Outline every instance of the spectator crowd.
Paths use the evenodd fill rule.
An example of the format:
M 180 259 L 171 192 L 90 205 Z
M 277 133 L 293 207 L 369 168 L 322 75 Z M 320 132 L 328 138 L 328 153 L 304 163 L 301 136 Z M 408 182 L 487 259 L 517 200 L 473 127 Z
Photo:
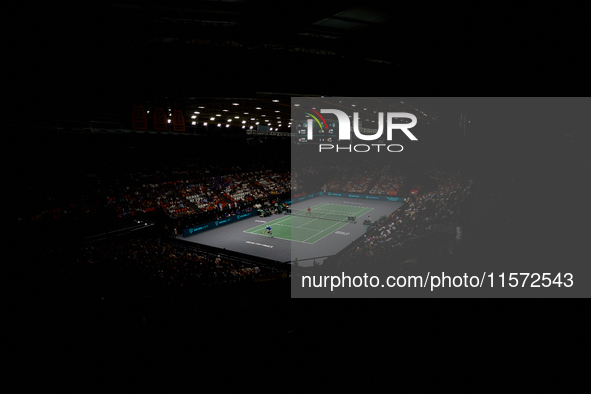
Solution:
M 436 171 L 427 174 L 437 179 L 437 186 L 434 190 L 425 192 L 416 196 L 409 197 L 404 205 L 390 216 L 383 218 L 374 224 L 364 237 L 362 242 L 344 253 L 344 258 L 357 258 L 367 256 L 372 256 L 378 251 L 384 251 L 395 247 L 404 245 L 407 241 L 413 240 L 432 232 L 437 225 L 448 226 L 455 226 L 461 223 L 461 213 L 470 198 L 473 181 L 469 179 L 464 179 L 461 173 L 456 173 L 441 171 Z
M 110 278 L 134 278 L 145 284 L 156 286 L 209 286 L 219 284 L 229 284 L 247 280 L 260 279 L 278 275 L 265 267 L 261 268 L 253 263 L 249 264 L 242 260 L 234 259 L 194 248 L 188 248 L 156 241 L 136 239 L 125 242 L 106 242 L 83 246 L 76 250 L 51 250 L 53 261 L 59 261 L 57 266 L 62 271 L 62 275 L 86 277 L 97 271 L 106 272 Z

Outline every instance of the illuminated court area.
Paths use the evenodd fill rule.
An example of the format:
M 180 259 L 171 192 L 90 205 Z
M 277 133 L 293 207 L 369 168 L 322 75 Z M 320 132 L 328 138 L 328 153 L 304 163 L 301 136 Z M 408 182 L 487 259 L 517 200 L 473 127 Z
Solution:
M 373 221 L 392 213 L 401 206 L 403 202 L 396 202 L 369 200 L 328 196 L 322 196 L 291 205 L 292 215 L 279 214 L 266 217 L 253 217 L 184 238 L 184 240 L 266 258 L 282 262 L 292 261 L 296 258 L 300 260 L 334 255 L 365 233 L 367 228 L 363 223 L 370 215 Z M 267 225 L 272 228 L 272 237 L 264 232 Z M 348 221 L 349 216 L 356 216 L 356 222 Z M 310 216 L 305 215 L 309 206 L 311 210 Z
M 321 240 L 333 232 L 337 231 L 347 225 L 350 217 L 363 217 L 374 208 L 335 204 L 322 203 L 311 206 L 310 214 L 306 209 L 299 211 L 292 210 L 292 214 L 290 214 L 244 231 L 247 233 L 261 235 L 267 237 L 271 237 L 266 231 L 267 226 L 271 227 L 273 237 L 308 244 L 313 244 Z

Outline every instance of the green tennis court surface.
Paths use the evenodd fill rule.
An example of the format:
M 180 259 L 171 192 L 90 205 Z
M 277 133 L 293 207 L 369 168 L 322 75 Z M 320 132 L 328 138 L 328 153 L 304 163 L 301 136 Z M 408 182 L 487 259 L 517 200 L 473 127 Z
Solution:
M 348 224 L 347 219 L 350 216 L 360 217 L 373 209 L 366 207 L 354 207 L 336 204 L 329 204 L 323 203 L 311 207 L 311 212 L 310 216 L 306 216 L 306 211 L 294 212 L 294 215 L 283 215 L 279 218 L 244 231 L 244 232 L 269 237 L 271 236 L 265 232 L 266 227 L 271 226 L 273 237 L 302 243 L 313 244 L 333 232 Z

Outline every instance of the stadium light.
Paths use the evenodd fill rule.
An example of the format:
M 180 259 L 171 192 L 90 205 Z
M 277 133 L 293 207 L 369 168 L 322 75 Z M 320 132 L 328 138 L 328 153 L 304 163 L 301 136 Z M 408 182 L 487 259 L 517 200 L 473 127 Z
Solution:
M 261 107 L 257 107 L 254 109 L 259 110 L 261 109 Z
M 239 119 L 239 116 L 236 116 L 233 118 L 238 119 Z
M 171 123 L 171 119 L 168 119 L 168 123 Z
M 206 126 L 207 126 L 207 122 L 204 122 L 203 125 Z
M 194 119 L 197 117 L 194 115 L 190 117 L 193 119 Z
M 237 106 L 240 104 L 238 103 L 232 103 L 232 105 Z
M 246 120 L 243 120 L 242 123 L 245 124 L 246 122 Z
M 210 120 L 213 121 L 215 120 L 215 117 L 211 117 Z
M 273 100 L 271 101 L 273 102 L 279 102 L 279 100 L 275 99 Z
M 196 125 L 196 122 L 194 121 L 190 124 L 195 125 Z
M 221 123 L 220 125 L 218 122 L 217 127 L 221 127 Z

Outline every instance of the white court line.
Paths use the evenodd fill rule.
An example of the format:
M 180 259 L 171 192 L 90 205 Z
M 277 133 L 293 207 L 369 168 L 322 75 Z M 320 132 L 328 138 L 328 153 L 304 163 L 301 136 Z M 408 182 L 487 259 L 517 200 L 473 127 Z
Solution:
M 268 238 L 272 238 L 280 240 L 286 240 L 286 241 L 302 243 L 309 244 L 314 244 L 312 243 L 295 240 L 290 238 L 285 238 L 277 236 L 275 236 L 271 237 L 266 235 L 254 232 L 250 233 L 247 234 L 249 234 L 266 237 Z
M 323 230 L 307 229 L 299 226 L 285 225 L 278 224 L 292 217 L 292 215 L 288 215 L 288 217 L 281 219 L 275 219 L 278 221 L 276 223 L 270 222 L 263 225 L 259 225 L 247 230 L 243 231 L 243 232 L 260 236 L 269 237 L 269 236 L 255 232 L 249 232 L 247 231 L 260 226 L 266 227 L 268 225 L 276 225 L 286 226 L 294 228 L 300 228 L 306 230 L 311 230 L 320 232 L 328 231 L 326 235 L 311 243 L 306 241 L 318 235 L 318 233 L 302 241 L 295 240 L 290 238 L 276 237 L 272 238 L 295 242 L 307 244 L 314 244 L 319 241 L 331 234 L 335 231 L 348 224 L 348 222 L 338 222 Z M 348 212 L 351 216 L 356 215 L 367 209 L 370 209 L 364 213 L 371 212 L 374 208 L 365 207 L 352 213 Z M 341 205 L 339 204 L 333 204 L 323 203 L 315 206 L 311 206 L 311 208 L 315 208 L 319 206 L 326 205 Z M 325 220 L 321 218 L 316 218 L 312 220 L 301 225 L 304 225 L 312 222 L 316 220 Z M 334 230 L 329 230 L 336 225 L 342 225 Z
M 333 233 L 332 229 L 330 232 L 329 232 L 324 236 L 320 238 L 312 243 L 310 244 L 313 244 L 319 241 L 329 235 Z M 360 212 L 366 209 L 368 209 L 368 207 L 366 207 L 357 212 Z M 375 208 L 370 208 L 370 210 L 364 213 L 367 213 L 374 209 Z M 306 241 L 311 238 L 314 238 L 312 237 L 309 238 L 303 241 Z M 334 230 L 335 231 L 341 228 L 341 227 L 338 228 Z M 347 224 L 349 223 L 344 223 L 343 226 Z M 318 234 L 314 235 L 317 236 Z
M 321 209 L 316 209 L 312 211 L 312 213 L 317 212 L 321 212 L 319 213 L 326 212 L 337 212 L 346 214 L 350 214 L 351 212 L 352 211 L 348 211 L 332 210 L 323 208 Z M 300 210 L 295 212 L 300 213 L 302 213 L 303 211 L 304 215 L 306 210 Z
M 329 232 L 324 236 L 314 242 L 315 243 L 327 236 L 333 232 L 332 228 L 337 225 L 341 225 L 336 229 L 340 229 L 340 228 L 345 226 L 349 222 L 340 222 L 340 221 L 335 224 L 334 224 L 323 230 L 322 231 L 322 232 L 327 231 Z M 369 207 L 365 207 L 361 209 L 352 213 L 352 215 L 357 215 L 357 214 L 362 212 L 367 209 Z M 303 241 L 304 243 L 308 243 L 306 241 L 318 235 L 319 234 L 316 234 L 308 238 Z M 323 218 L 318 218 L 309 222 L 303 223 L 306 224 L 310 223 L 313 221 L 322 219 Z M 374 209 L 370 207 L 369 211 L 365 212 L 365 213 L 369 212 Z
M 346 222 L 337 222 L 337 223 L 329 227 L 322 231 L 328 231 L 328 233 L 323 237 L 318 240 L 317 239 L 314 243 L 318 242 L 321 239 L 332 233 L 334 231 L 330 229 L 336 225 L 340 225 L 341 226 L 337 228 L 339 228 L 343 227 L 349 223 Z M 319 234 L 316 234 L 304 240 L 304 242 L 318 235 Z
M 280 240 L 284 240 L 292 242 L 296 242 L 308 244 L 314 244 L 312 243 L 299 241 L 287 238 L 277 237 L 274 236 L 273 238 L 276 239 Z M 262 236 L 265 236 L 261 234 L 252 233 L 251 234 Z M 272 237 L 266 236 L 269 238 L 271 238 Z
M 249 231 L 258 227 L 263 226 L 263 228 L 266 228 L 266 226 L 271 225 L 278 225 L 283 221 L 289 219 L 291 219 L 292 215 L 288 215 L 287 217 L 280 219 L 276 219 L 263 225 L 258 225 L 252 228 L 243 231 L 243 232 L 250 233 Z M 301 228 L 303 227 L 298 226 L 291 226 L 290 224 L 290 227 Z M 322 203 L 324 204 L 318 204 L 321 205 L 326 205 L 326 203 Z M 302 224 L 302 225 L 306 224 L 311 222 L 312 221 Z M 257 230 L 253 230 L 253 234 L 255 231 Z
M 264 225 L 259 225 L 247 230 L 242 231 L 245 233 L 271 238 L 270 236 L 262 234 L 257 231 L 248 231 L 254 229 L 261 226 L 266 227 L 266 226 L 271 224 L 273 225 L 277 224 L 281 226 L 280 222 L 288 219 L 292 219 L 290 215 L 285 218 L 279 219 L 275 219 L 278 221 L 275 223 L 271 222 L 267 223 Z M 273 236 L 274 239 L 279 239 L 288 241 L 308 244 L 312 244 L 312 243 L 295 240 L 294 240 L 290 238 L 285 238 L 277 236 Z M 288 225 L 282 225 L 285 226 L 292 227 L 294 226 Z M 294 227 L 297 228 L 299 227 Z
M 300 226 L 296 226 L 281 224 L 277 224 L 277 226 L 280 226 L 291 227 L 293 230 L 294 228 L 307 230 L 320 232 L 325 230 L 313 229 L 305 228 Z
M 328 215 L 335 214 L 333 213 L 338 211 L 331 210 L 325 210 L 326 212 L 320 214 Z M 319 217 L 309 222 L 304 223 L 303 225 L 306 224 L 310 223 L 315 220 L 320 219 L 328 219 L 325 217 Z M 295 215 L 299 217 L 303 217 L 305 216 L 301 216 Z M 327 218 L 331 220 L 333 219 Z M 347 213 L 351 214 L 348 212 L 347 212 Z M 337 216 L 339 216 L 338 213 Z
M 278 222 L 277 223 L 273 223 L 273 221 L 269 222 L 264 225 L 258 225 L 254 227 L 243 231 L 243 232 L 248 233 L 250 233 L 249 230 L 254 230 L 253 231 L 253 234 L 255 230 L 252 229 L 254 229 L 258 227 L 263 226 L 263 228 L 266 228 L 267 225 L 273 224 L 277 224 L 281 222 L 282 221 L 286 220 L 290 218 L 290 216 L 285 217 L 287 218 L 278 219 L 274 219 Z
M 333 212 L 337 212 L 342 213 L 349 214 L 353 213 L 351 211 L 347 211 L 333 210 L 326 210 L 326 211 Z M 324 209 L 319 209 L 321 210 L 315 210 L 318 211 L 325 211 Z
M 369 211 L 362 213 L 364 214 L 369 212 L 374 209 L 374 208 L 365 207 L 359 211 L 354 213 L 356 215 L 358 214 L 365 209 L 368 209 L 369 208 Z
M 289 215 L 288 217 L 281 219 L 277 219 L 278 221 L 274 223 L 273 221 L 269 222 L 264 225 L 259 225 L 249 229 L 243 231 L 243 232 L 251 234 L 262 235 L 264 235 L 257 232 L 259 230 L 252 230 L 257 228 L 258 227 L 263 226 L 263 228 L 267 228 L 265 227 L 271 225 L 280 225 L 281 221 L 283 221 L 291 218 L 293 216 Z M 303 229 L 308 230 L 308 229 L 301 227 L 302 226 L 312 222 L 319 219 L 314 219 L 310 221 L 302 224 L 303 225 L 298 226 L 294 226 L 290 225 L 289 227 L 295 228 L 299 228 Z M 318 206 L 313 206 L 315 207 L 323 205 L 327 205 L 325 202 L 321 204 L 316 205 Z M 324 230 L 319 230 L 309 229 L 309 230 L 318 231 L 322 231 Z M 284 238 L 278 237 L 277 238 L 282 239 L 286 239 L 288 238 Z M 295 241 L 298 242 L 300 241 Z
M 329 227 L 322 231 L 328 231 L 328 233 L 314 242 L 315 243 L 327 236 L 333 232 L 333 230 L 329 230 L 336 225 L 340 224 L 342 225 L 336 229 L 339 229 L 349 223 L 347 222 L 339 222 Z M 352 214 L 352 215 L 356 215 L 369 208 L 370 209 L 363 214 L 369 212 L 374 209 L 373 208 L 365 207 L 364 208 L 360 210 L 353 213 Z M 318 235 L 318 233 L 307 239 L 304 240 L 304 242 Z
M 373 208 L 365 207 L 362 208 L 362 209 L 358 211 L 352 212 L 346 211 L 348 212 L 332 210 L 326 210 L 329 211 L 325 214 L 328 215 L 334 214 L 334 212 L 340 212 L 347 213 L 348 216 L 357 215 L 366 209 L 370 209 L 368 211 L 364 213 L 364 214 L 373 210 Z M 335 204 L 333 205 L 337 205 L 339 204 Z M 338 217 L 338 214 L 337 215 Z
M 359 211 L 352 212 L 350 211 L 343 211 L 327 209 L 316 209 L 320 211 L 325 211 L 325 214 L 332 214 L 335 212 L 344 213 L 350 216 L 351 215 L 356 215 L 365 209 L 369 209 L 369 207 L 364 207 Z M 322 203 L 326 205 L 337 206 L 339 206 L 348 207 L 340 204 L 334 204 Z M 319 206 L 321 205 L 323 204 L 319 204 Z M 303 212 L 301 211 L 300 211 L 298 212 Z M 372 207 L 371 210 L 373 209 Z
M 305 225 L 321 218 L 316 218 L 308 222 L 304 223 L 302 225 L 296 226 L 292 226 L 295 228 L 301 228 L 301 226 Z M 322 203 L 315 206 L 310 207 L 315 209 L 319 206 L 324 205 L 329 205 L 326 203 Z M 297 217 L 306 217 L 304 216 L 300 216 L 294 215 Z
M 301 224 L 303 225 L 292 227 L 295 228 L 301 228 L 303 227 L 299 227 L 305 225 L 314 221 L 322 219 L 326 219 L 324 218 L 316 218 L 308 222 Z M 343 223 L 344 222 L 339 221 L 339 223 Z M 333 225 L 328 228 L 335 226 Z M 321 231 L 327 231 L 325 230 L 327 229 L 323 230 Z M 347 224 L 345 221 L 344 223 Z
M 298 228 L 302 226 L 312 222 L 321 218 L 316 218 L 310 221 L 294 227 L 298 227 Z

